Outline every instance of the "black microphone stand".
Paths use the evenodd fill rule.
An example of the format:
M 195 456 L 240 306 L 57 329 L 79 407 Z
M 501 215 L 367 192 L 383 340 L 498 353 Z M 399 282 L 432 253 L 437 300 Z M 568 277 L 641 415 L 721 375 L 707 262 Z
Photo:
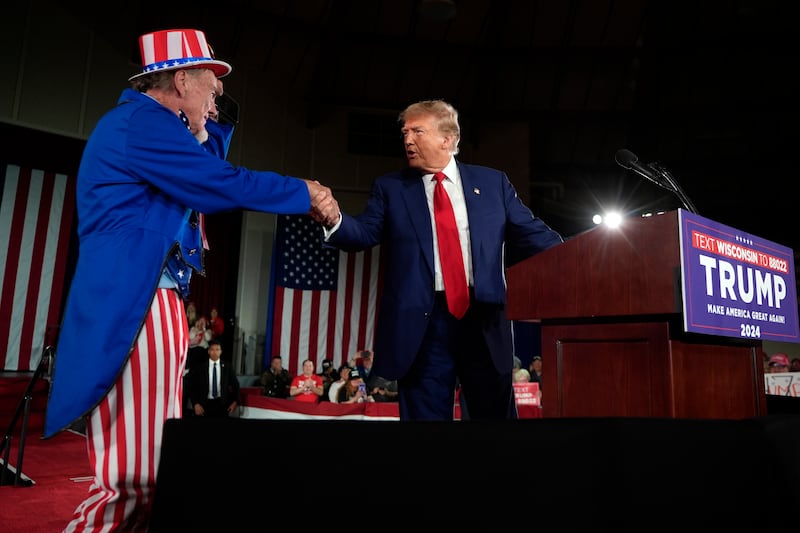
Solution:
M 17 487 L 30 487 L 35 483 L 22 473 L 24 450 L 27 434 L 27 425 L 34 388 L 38 380 L 43 377 L 50 365 L 54 356 L 54 346 L 46 346 L 44 350 L 40 361 L 31 380 L 28 385 L 13 416 L 3 439 L 0 462 L 0 485 L 13 485 Z M 9 460 L 12 439 L 15 431 L 15 427 L 21 416 L 22 423 L 17 461 L 13 480 L 10 479 L 11 471 Z
M 667 188 L 673 191 L 687 210 L 694 214 L 699 214 L 697 209 L 674 178 L 664 166 L 657 162 L 649 164 L 648 166 L 660 175 L 668 186 Z

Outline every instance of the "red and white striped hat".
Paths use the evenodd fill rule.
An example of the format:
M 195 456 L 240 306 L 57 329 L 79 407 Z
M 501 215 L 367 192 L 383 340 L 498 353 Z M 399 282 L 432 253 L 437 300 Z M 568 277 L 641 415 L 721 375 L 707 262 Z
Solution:
M 129 78 L 129 81 L 144 75 L 158 71 L 200 67 L 212 70 L 218 78 L 228 75 L 232 70 L 232 66 L 226 62 L 214 59 L 213 51 L 207 42 L 203 31 L 190 29 L 173 29 L 158 31 L 142 35 L 139 40 L 143 71 Z

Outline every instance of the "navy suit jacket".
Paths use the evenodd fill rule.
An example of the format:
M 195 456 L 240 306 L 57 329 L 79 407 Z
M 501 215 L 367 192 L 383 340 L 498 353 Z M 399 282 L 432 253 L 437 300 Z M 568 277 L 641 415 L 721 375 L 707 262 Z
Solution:
M 206 358 L 206 364 L 201 364 L 195 369 L 191 369 L 187 375 L 189 402 L 192 407 L 198 403 L 204 405 L 208 399 L 209 389 L 209 383 L 208 374 L 212 362 L 210 358 Z M 220 396 L 224 405 L 229 406 L 233 401 L 239 402 L 240 384 L 236 375 L 231 366 L 223 360 L 219 360 L 220 368 Z
M 358 251 L 380 244 L 384 276 L 376 327 L 374 372 L 388 379 L 399 379 L 408 371 L 421 344 L 434 304 L 434 246 L 431 219 L 421 175 L 419 170 L 408 168 L 379 177 L 374 181 L 365 211 L 354 217 L 343 212 L 340 227 L 328 238 L 328 244 L 347 251 Z M 505 173 L 495 169 L 458 162 L 469 220 L 474 286 L 473 306 L 481 310 L 484 334 L 498 372 L 510 372 L 513 361 L 511 326 L 505 315 L 506 288 L 505 273 L 508 258 L 523 259 L 562 242 L 561 236 L 533 214 L 521 201 Z

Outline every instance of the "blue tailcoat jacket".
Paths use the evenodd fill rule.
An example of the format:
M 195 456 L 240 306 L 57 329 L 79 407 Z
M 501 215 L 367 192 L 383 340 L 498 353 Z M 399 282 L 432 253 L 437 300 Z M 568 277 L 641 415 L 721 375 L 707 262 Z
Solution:
M 374 350 L 375 354 L 374 368 L 377 374 L 388 379 L 399 379 L 408 371 L 421 344 L 434 303 L 434 245 L 430 214 L 421 175 L 415 168 L 380 176 L 373 184 L 365 211 L 355 217 L 343 213 L 340 228 L 329 237 L 328 244 L 347 251 L 357 251 L 380 244 L 384 276 L 376 327 Z M 506 174 L 498 170 L 458 162 L 469 220 L 475 300 L 486 304 L 485 309 L 494 309 L 494 314 L 484 320 L 484 334 L 495 366 L 500 373 L 510 372 L 513 362 L 513 351 L 511 326 L 505 315 L 506 290 L 505 269 L 507 265 L 563 242 L 561 236 L 533 214 L 521 201 Z
M 123 90 L 117 106 L 100 119 L 85 148 L 77 176 L 76 193 L 79 249 L 75 272 L 70 287 L 55 353 L 53 379 L 46 413 L 44 438 L 54 435 L 91 411 L 109 391 L 129 357 L 148 312 L 168 257 L 177 252 L 193 271 L 203 272 L 202 246 L 194 218 L 186 215 L 194 211 L 210 214 L 239 208 L 281 214 L 304 214 L 311 209 L 307 186 L 302 180 L 269 172 L 254 171 L 230 165 L 218 151 L 228 149 L 225 127 L 209 121 L 207 126 L 213 142 L 202 147 L 175 113 L 148 96 L 132 89 Z

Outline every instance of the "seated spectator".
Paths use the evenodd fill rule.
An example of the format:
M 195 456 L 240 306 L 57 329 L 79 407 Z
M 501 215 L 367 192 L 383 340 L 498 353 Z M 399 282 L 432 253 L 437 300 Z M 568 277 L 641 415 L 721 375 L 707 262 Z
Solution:
M 337 395 L 337 403 L 344 404 L 359 403 L 369 401 L 374 401 L 367 393 L 366 386 L 358 370 L 354 369 L 350 371 L 347 382 L 339 388 Z
M 194 302 L 188 302 L 185 309 L 186 313 L 187 323 L 188 327 L 191 328 L 195 325 L 196 322 L 199 317 L 197 311 L 196 306 Z
M 269 397 L 285 399 L 289 396 L 290 386 L 292 379 L 288 371 L 282 367 L 282 359 L 280 355 L 274 355 L 270 362 L 270 366 L 261 376 L 260 381 L 263 388 L 263 395 Z
M 530 382 L 534 382 L 539 383 L 541 389 L 542 383 L 542 357 L 537 355 L 533 357 L 529 367 Z
M 323 385 L 322 378 L 314 373 L 315 365 L 312 360 L 307 359 L 303 362 L 302 369 L 302 373 L 294 377 L 290 385 L 289 395 L 297 401 L 312 403 L 318 403 L 320 397 L 323 393 Z
M 342 385 L 346 384 L 350 372 L 353 368 L 345 364 L 340 367 L 338 372 L 339 374 L 339 379 L 333 382 L 330 386 L 328 392 L 328 400 L 334 403 L 338 403 L 338 392 Z
M 376 401 L 380 402 L 397 401 L 398 391 L 398 385 L 396 380 L 388 380 L 371 371 L 374 363 L 374 352 L 367 350 L 363 350 L 359 352 L 359 365 L 357 368 L 365 384 L 368 395 Z
M 379 376 L 375 376 L 368 384 L 367 390 L 375 402 L 394 402 L 398 401 L 398 385 L 396 380 L 388 380 Z
M 769 373 L 782 373 L 789 372 L 790 363 L 787 355 L 782 353 L 777 353 L 770 356 L 768 365 L 769 367 Z
M 531 382 L 529 370 L 520 367 L 515 373 L 513 377 L 513 384 L 514 396 L 519 418 L 525 418 L 538 417 L 538 412 L 529 410 L 535 407 L 541 408 L 541 392 L 538 383 Z
M 370 350 L 361 350 L 356 360 L 356 367 L 365 383 L 369 380 L 373 364 L 373 352 Z
M 320 398 L 320 401 L 328 401 L 328 394 L 330 386 L 333 382 L 337 380 L 337 373 L 332 360 L 326 358 L 322 363 L 322 371 L 318 375 L 322 378 L 323 384 L 323 394 Z
M 212 332 L 212 337 L 216 339 L 221 339 L 224 332 L 224 321 L 218 314 L 218 310 L 216 307 L 212 307 L 210 311 L 209 319 L 207 324 L 209 328 Z
M 207 322 L 204 316 L 199 316 L 189 331 L 189 337 L 187 361 L 187 366 L 190 370 L 194 365 L 198 364 L 202 367 L 207 357 L 207 351 L 209 346 L 209 342 L 212 338 L 212 332 L 207 326 Z
M 518 383 L 527 382 L 531 382 L 531 376 L 528 370 L 522 368 L 518 368 L 513 375 L 513 382 Z

